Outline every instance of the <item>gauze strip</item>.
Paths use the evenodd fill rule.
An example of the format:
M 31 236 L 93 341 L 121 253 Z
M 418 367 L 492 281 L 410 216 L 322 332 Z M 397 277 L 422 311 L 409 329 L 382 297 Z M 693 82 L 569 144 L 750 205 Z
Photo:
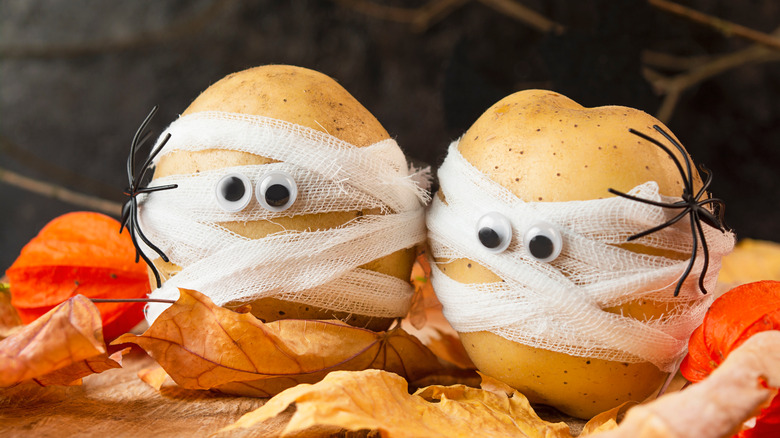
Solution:
M 194 289 L 206 294 L 218 305 L 270 297 L 306 304 L 330 310 L 379 317 L 395 317 L 406 315 L 413 291 L 409 283 L 391 276 L 359 268 L 366 263 L 425 241 L 424 204 L 429 200 L 427 192 L 409 171 L 403 153 L 393 140 L 386 140 L 360 149 L 329 135 L 305 127 L 266 117 L 217 112 L 202 112 L 185 116 L 172 123 L 159 138 L 171 137 L 156 159 L 176 151 L 194 152 L 213 149 L 247 152 L 279 161 L 267 164 L 238 166 L 154 179 L 150 186 L 177 184 L 177 189 L 155 192 L 144 196 L 139 205 L 139 222 L 143 233 L 169 257 L 170 261 L 184 268 L 149 295 L 153 298 L 177 299 L 179 288 Z M 296 182 L 298 193 L 295 203 L 286 211 L 276 212 L 265 209 L 253 198 L 247 207 L 238 212 L 228 212 L 219 207 L 214 193 L 217 182 L 228 173 L 241 173 L 255 185 L 270 171 L 286 171 Z M 358 217 L 338 228 L 309 231 L 288 230 L 257 239 L 250 239 L 230 231 L 220 224 L 226 222 L 274 221 L 277 217 L 378 208 L 383 214 Z M 147 318 L 151 323 L 168 305 L 153 303 L 147 307 Z M 147 247 L 144 252 L 153 259 L 158 256 Z
M 504 281 L 496 283 L 462 284 L 442 273 L 436 263 L 432 263 L 432 282 L 447 319 L 459 332 L 488 331 L 522 344 L 577 356 L 627 362 L 649 361 L 665 371 L 671 371 L 675 362 L 685 350 L 690 334 L 700 322 L 712 298 L 699 292 L 696 284 L 702 268 L 703 253 L 699 253 L 693 271 L 684 284 L 679 297 L 673 297 L 673 288 L 689 262 L 633 252 L 617 247 L 630 236 L 666 221 L 677 212 L 618 197 L 596 200 L 564 202 L 525 202 L 475 168 L 462 157 L 455 142 L 450 146 L 448 155 L 438 172 L 440 187 L 446 202 L 436 197 L 428 211 L 427 222 L 431 252 L 438 259 L 470 258 L 491 270 Z M 537 261 L 527 254 L 522 242 L 525 231 L 541 222 L 548 222 L 558 227 L 563 239 L 562 253 L 551 263 Z M 489 251 L 477 240 L 477 221 L 488 212 L 499 212 L 511 222 L 514 236 L 507 250 L 498 254 Z M 692 247 L 690 223 L 682 219 L 678 224 L 634 241 L 648 247 L 690 254 Z M 678 304 L 663 317 L 644 322 L 601 309 L 643 299 Z M 704 225 L 704 231 L 710 251 L 709 275 L 704 279 L 708 289 L 713 290 L 722 257 L 733 248 L 734 236 Z M 662 202 L 679 200 L 660 195 L 656 182 L 649 182 L 632 189 L 631 195 Z

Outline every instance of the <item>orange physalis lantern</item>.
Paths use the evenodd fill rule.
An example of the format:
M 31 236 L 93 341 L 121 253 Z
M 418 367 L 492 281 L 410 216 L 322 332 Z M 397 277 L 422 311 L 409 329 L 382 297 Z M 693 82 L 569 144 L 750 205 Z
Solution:
M 17 310 L 24 323 L 29 323 L 64 301 L 78 294 L 91 298 L 144 298 L 150 291 L 149 281 L 145 263 L 135 263 L 135 250 L 128 232 L 119 233 L 120 225 L 118 221 L 102 214 L 90 212 L 75 212 L 63 215 L 51 221 L 22 250 L 20 255 L 6 272 L 11 286 L 12 304 Z M 144 303 L 101 303 L 96 305 L 101 312 L 105 339 L 110 340 L 128 331 L 142 320 Z
M 689 352 L 682 362 L 680 371 L 686 379 L 692 382 L 700 381 L 709 375 L 730 353 L 755 333 L 768 330 L 780 330 L 780 281 L 760 281 L 736 287 L 714 301 L 707 313 L 702 324 L 693 332 L 689 342 Z M 780 395 L 776 395 L 769 406 L 763 409 L 756 419 L 755 427 L 738 433 L 739 438 L 759 438 L 780 436 Z

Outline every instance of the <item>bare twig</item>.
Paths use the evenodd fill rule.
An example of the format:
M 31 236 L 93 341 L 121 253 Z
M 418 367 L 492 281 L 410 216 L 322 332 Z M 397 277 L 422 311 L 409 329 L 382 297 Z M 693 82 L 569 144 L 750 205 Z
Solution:
M 683 71 L 698 67 L 709 62 L 713 57 L 709 55 L 687 56 L 682 56 L 666 53 L 649 50 L 644 50 L 641 54 L 641 61 L 644 66 L 649 67 L 672 71 Z
M 59 184 L 72 187 L 89 187 L 89 192 L 100 197 L 108 199 L 116 198 L 118 192 L 107 187 L 98 181 L 68 169 L 52 163 L 40 157 L 0 134 L 0 151 L 28 168 L 46 175 L 50 179 Z
M 758 63 L 780 61 L 780 52 L 774 51 L 759 45 L 755 45 L 733 53 L 712 58 L 709 62 L 670 78 L 649 71 L 647 77 L 653 84 L 655 88 L 666 95 L 656 115 L 658 119 L 665 123 L 669 121 L 683 92 L 689 88 L 695 85 L 731 69 L 752 63 Z M 780 34 L 780 27 L 773 33 Z
M 413 26 L 414 31 L 423 32 L 471 0 L 433 0 L 418 8 L 402 8 L 383 5 L 369 0 L 334 0 L 335 2 L 369 16 L 380 19 L 409 24 Z M 483 4 L 507 16 L 523 23 L 539 31 L 561 33 L 565 30 L 564 26 L 513 0 L 478 0 Z
M 666 0 L 648 0 L 649 4 L 659 9 L 685 18 L 691 21 L 705 25 L 713 28 L 728 36 L 734 35 L 776 50 L 780 50 L 780 39 L 774 36 L 725 20 L 698 11 Z
M 554 32 L 560 34 L 566 30 L 564 26 L 517 2 L 510 0 L 478 0 L 482 3 L 507 16 L 524 23 L 533 28 L 544 33 Z
M 215 15 L 221 11 L 230 0 L 214 0 L 211 4 L 192 16 L 174 23 L 162 29 L 151 31 L 120 40 L 103 40 L 63 45 L 18 46 L 14 45 L 0 45 L 0 58 L 45 58 L 89 56 L 103 53 L 136 49 L 159 44 L 199 32 L 207 25 L 213 21 Z
M 0 181 L 23 189 L 35 193 L 65 202 L 81 207 L 100 212 L 117 217 L 121 216 L 122 204 L 79 193 L 66 189 L 62 187 L 30 178 L 2 168 L 0 168 Z

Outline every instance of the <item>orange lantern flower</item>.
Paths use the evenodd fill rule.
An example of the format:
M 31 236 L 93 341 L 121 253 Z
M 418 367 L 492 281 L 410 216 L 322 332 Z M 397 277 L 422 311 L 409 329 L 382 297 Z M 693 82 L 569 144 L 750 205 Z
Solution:
M 725 358 L 732 351 L 754 334 L 766 330 L 780 330 L 780 281 L 761 281 L 743 285 L 733 289 L 714 301 L 707 313 L 702 324 L 693 332 L 689 342 L 689 350 L 681 365 L 681 372 L 685 378 L 692 382 L 700 381 L 709 375 Z M 752 428 L 741 432 L 736 436 L 743 438 L 780 437 L 780 395 L 776 395 L 769 406 L 763 409 L 756 419 L 756 425 Z
M 119 233 L 120 225 L 118 221 L 102 214 L 90 212 L 75 212 L 63 215 L 51 221 L 22 250 L 21 254 L 6 272 L 11 286 L 12 304 L 17 310 L 23 323 L 29 323 L 64 301 L 78 294 L 91 298 L 144 298 L 150 291 L 146 264 L 135 262 L 135 250 L 128 232 Z M 98 307 L 102 315 L 104 338 L 110 340 L 128 331 L 142 320 L 144 303 L 99 303 Z

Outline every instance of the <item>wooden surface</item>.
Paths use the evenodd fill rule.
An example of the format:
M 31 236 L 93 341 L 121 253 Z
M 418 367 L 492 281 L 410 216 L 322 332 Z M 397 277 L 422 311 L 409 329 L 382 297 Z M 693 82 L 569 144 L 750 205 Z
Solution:
M 87 377 L 81 386 L 43 388 L 33 383 L 21 385 L 0 391 L 0 437 L 96 437 L 153 436 L 157 437 L 180 436 L 207 436 L 234 422 L 242 415 L 263 405 L 265 399 L 229 396 L 203 391 L 186 390 L 172 385 L 164 385 L 159 392 L 137 378 L 137 371 L 154 365 L 154 361 L 144 354 L 134 352 L 124 358 L 123 368 Z

